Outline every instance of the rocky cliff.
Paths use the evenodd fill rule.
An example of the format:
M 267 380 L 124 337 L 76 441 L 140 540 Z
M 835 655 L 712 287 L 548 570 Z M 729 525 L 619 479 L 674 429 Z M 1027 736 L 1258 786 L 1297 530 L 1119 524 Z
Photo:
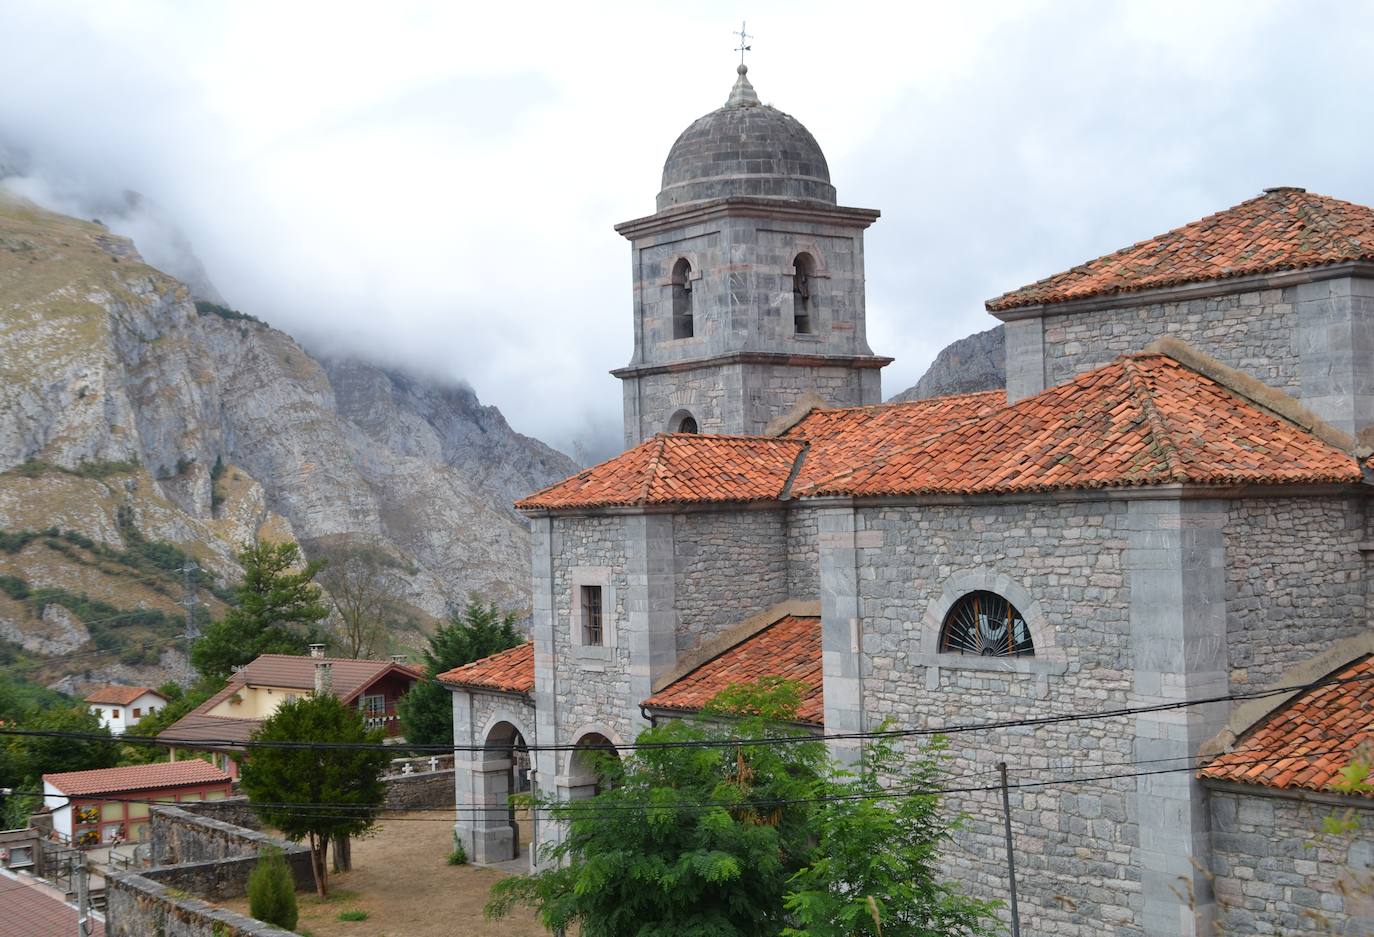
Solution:
M 333 546 L 364 544 L 392 555 L 403 572 L 405 602 L 419 621 L 440 616 L 472 590 L 515 608 L 527 603 L 528 551 L 526 524 L 509 506 L 514 498 L 570 474 L 577 467 L 559 452 L 513 431 L 495 408 L 482 406 L 472 391 L 351 360 L 319 360 L 279 330 L 211 302 L 195 302 L 186 286 L 146 264 L 131 241 L 112 235 L 104 227 L 44 211 L 0 192 L 0 532 L 0 576 L 23 582 L 0 593 L 0 637 L 32 654 L 66 652 L 73 665 L 46 670 L 91 670 L 101 680 L 120 665 L 80 639 L 83 613 L 50 612 L 31 590 L 64 589 L 120 609 L 145 608 L 181 615 L 171 563 L 140 567 L 140 541 L 184 550 L 223 587 L 237 576 L 233 556 L 244 543 L 260 537 L 297 539 L 310 553 Z M 71 627 L 42 622 L 65 614 Z M 24 531 L 48 533 L 20 543 Z
M 930 367 L 921 377 L 916 385 L 892 397 L 893 401 L 910 400 L 993 389 L 1005 387 L 1005 347 L 1002 326 L 997 327 L 968 336 L 954 342 L 942 349 Z

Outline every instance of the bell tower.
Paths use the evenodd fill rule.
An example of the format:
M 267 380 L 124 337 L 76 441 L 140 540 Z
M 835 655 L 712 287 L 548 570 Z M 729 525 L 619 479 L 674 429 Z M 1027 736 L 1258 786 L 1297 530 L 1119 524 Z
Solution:
M 742 63 L 726 105 L 693 122 L 678 138 L 667 157 L 655 214 L 620 224 L 615 229 L 631 242 L 634 298 L 634 354 L 628 365 L 611 373 L 623 381 L 625 440 L 627 448 L 658 432 L 761 434 L 770 421 L 804 400 L 820 400 L 833 407 L 881 402 L 880 369 L 892 360 L 872 353 L 865 336 L 863 234 L 880 212 L 839 206 L 823 152 L 807 129 L 794 118 L 759 101 Z

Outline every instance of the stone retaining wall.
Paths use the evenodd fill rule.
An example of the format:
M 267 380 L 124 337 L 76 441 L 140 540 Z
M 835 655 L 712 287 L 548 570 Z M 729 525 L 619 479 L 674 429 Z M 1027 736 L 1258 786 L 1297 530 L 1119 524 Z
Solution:
M 235 913 L 214 907 L 199 899 L 186 896 L 145 875 L 125 873 L 107 879 L 105 931 L 108 937 L 246 937 L 295 937 L 292 933 Z
M 454 770 L 450 768 L 445 770 L 418 772 L 412 774 L 396 776 L 386 779 L 386 792 L 384 810 L 405 810 L 423 807 L 453 806 L 454 802 Z

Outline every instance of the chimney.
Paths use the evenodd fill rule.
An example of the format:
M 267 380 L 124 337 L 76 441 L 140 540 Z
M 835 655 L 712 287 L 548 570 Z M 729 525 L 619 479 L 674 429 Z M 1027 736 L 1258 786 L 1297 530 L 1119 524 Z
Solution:
M 310 658 L 321 659 L 326 655 L 324 653 L 325 645 L 321 643 L 315 643 L 309 645 Z
M 315 664 L 314 674 L 315 696 L 333 695 L 332 684 L 332 663 L 321 661 Z
M 408 662 L 408 656 L 404 654 L 393 654 L 389 656 L 393 663 L 403 665 Z

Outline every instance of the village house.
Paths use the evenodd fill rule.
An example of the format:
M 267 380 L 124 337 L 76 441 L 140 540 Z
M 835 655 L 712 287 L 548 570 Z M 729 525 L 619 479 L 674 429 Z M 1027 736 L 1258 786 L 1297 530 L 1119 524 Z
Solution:
M 225 687 L 159 734 L 159 739 L 170 745 L 173 761 L 183 752 L 207 752 L 234 777 L 238 776 L 238 761 L 251 734 L 283 703 L 313 693 L 330 693 L 361 711 L 368 728 L 381 728 L 389 739 L 401 735 L 396 703 L 423 675 L 422 669 L 406 664 L 400 655 L 388 660 L 325 658 L 322 645 L 315 645 L 310 656 L 263 654 L 231 675 Z
M 81 846 L 143 841 L 146 837 L 150 803 L 170 803 L 223 799 L 231 794 L 232 780 L 229 774 L 201 759 L 49 774 L 43 775 L 44 809 L 51 815 L 53 832 L 60 842 Z
M 152 688 L 117 685 L 107 685 L 93 690 L 84 698 L 91 712 L 99 718 L 102 727 L 108 728 L 112 735 L 122 735 L 128 728 L 136 725 L 140 719 L 166 706 L 167 699 Z
M 523 845 L 505 801 L 515 781 L 510 746 L 623 746 L 653 719 L 691 712 L 729 683 L 777 673 L 808 684 L 800 721 L 831 736 L 836 757 L 854 758 L 861 734 L 885 722 L 914 729 L 980 727 L 952 735 L 948 810 L 968 816 L 947 849 L 947 871 L 969 895 L 1004 900 L 1008 885 L 1000 793 L 981 790 L 1006 762 L 1024 932 L 1079 937 L 1232 933 L 1374 933 L 1374 843 L 1366 829 L 1318 838 L 1323 812 L 1374 805 L 1330 787 L 1373 725 L 1368 442 L 1374 426 L 1374 210 L 1292 187 L 1273 188 L 1216 214 L 988 301 L 1006 333 L 1006 390 L 881 405 L 882 365 L 865 341 L 864 234 L 879 212 L 839 206 L 822 150 L 797 120 L 759 101 L 742 66 L 726 105 L 691 124 L 669 151 L 656 213 L 616 228 L 631 241 L 634 351 L 623 380 L 626 452 L 517 503 L 532 527 L 532 643 L 442 675 L 453 691 L 455 746 L 477 749 L 455 771 L 459 815 L 456 832 L 478 862 L 510 860 Z M 574 799 L 596 791 L 597 777 L 577 751 L 534 750 L 532 782 L 540 792 Z M 1327 679 L 1346 683 L 1235 700 L 1228 697 Z

